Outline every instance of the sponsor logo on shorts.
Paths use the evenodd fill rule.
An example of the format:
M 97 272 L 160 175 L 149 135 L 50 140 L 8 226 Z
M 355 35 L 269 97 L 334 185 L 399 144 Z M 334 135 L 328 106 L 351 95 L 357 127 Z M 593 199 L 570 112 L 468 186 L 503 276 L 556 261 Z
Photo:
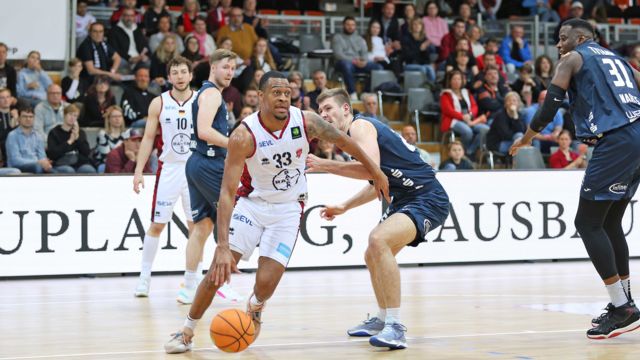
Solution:
M 277 247 L 276 251 L 281 254 L 286 258 L 288 259 L 291 255 L 292 251 L 290 247 L 283 243 L 279 243 L 279 244 Z
M 233 220 L 248 224 L 249 226 L 253 226 L 251 219 L 242 214 L 236 213 L 235 212 L 232 216 Z
M 619 183 L 615 183 L 609 187 L 609 191 L 615 194 L 625 194 L 628 188 L 628 185 Z
M 190 150 L 191 139 L 188 135 L 181 133 L 179 133 L 174 136 L 171 142 L 171 146 L 174 151 L 179 154 L 187 154 Z
M 284 169 L 275 176 L 272 181 L 274 188 L 278 190 L 285 191 L 297 184 L 301 175 L 299 169 Z
M 302 134 L 301 135 L 301 130 L 299 126 L 296 126 L 291 129 L 292 140 L 293 139 L 301 138 Z

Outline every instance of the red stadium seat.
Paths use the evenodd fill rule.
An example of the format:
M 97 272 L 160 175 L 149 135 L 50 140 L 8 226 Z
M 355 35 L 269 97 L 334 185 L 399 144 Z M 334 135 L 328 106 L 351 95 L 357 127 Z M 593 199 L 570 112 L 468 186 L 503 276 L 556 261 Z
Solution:
M 611 24 L 624 24 L 625 22 L 624 18 L 608 18 L 608 23 Z
M 272 9 L 262 9 L 258 11 L 259 14 L 264 15 L 277 15 L 279 14 L 278 10 Z

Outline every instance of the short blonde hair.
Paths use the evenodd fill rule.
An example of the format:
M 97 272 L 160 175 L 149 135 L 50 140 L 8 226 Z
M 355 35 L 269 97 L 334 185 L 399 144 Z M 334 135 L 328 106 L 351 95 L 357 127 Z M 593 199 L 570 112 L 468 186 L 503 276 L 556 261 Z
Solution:
M 228 58 L 234 60 L 238 57 L 236 53 L 230 50 L 224 49 L 216 49 L 210 58 L 210 64 L 213 64 L 220 61 Z
M 346 103 L 351 109 L 351 104 L 350 97 L 346 90 L 342 88 L 335 88 L 333 89 L 326 89 L 318 96 L 317 100 L 317 104 L 319 104 L 325 100 L 330 98 L 334 98 L 339 107 Z
M 70 113 L 75 113 L 79 114 L 80 113 L 80 109 L 74 104 L 70 104 L 64 108 L 64 114 L 65 116 L 69 114 Z

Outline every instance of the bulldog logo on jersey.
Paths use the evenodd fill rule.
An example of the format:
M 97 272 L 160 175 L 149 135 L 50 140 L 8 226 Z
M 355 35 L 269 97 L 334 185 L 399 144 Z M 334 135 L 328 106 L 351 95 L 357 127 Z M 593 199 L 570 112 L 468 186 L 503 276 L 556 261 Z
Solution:
M 171 142 L 171 146 L 174 151 L 179 154 L 184 155 L 182 154 L 187 154 L 190 150 L 190 146 L 191 140 L 189 136 L 185 134 L 181 133 L 177 133 L 173 138 Z
M 301 174 L 299 169 L 283 169 L 275 176 L 272 181 L 273 185 L 276 190 L 285 191 L 298 183 Z

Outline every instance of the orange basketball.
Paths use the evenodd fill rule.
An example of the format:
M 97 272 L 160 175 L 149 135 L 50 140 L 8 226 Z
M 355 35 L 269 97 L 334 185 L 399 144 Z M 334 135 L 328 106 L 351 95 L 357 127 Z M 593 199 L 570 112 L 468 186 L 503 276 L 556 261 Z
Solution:
M 219 312 L 213 319 L 210 326 L 210 336 L 215 345 L 222 351 L 233 353 L 245 350 L 255 339 L 255 329 L 254 324 L 250 317 L 244 311 L 237 309 L 230 309 Z

